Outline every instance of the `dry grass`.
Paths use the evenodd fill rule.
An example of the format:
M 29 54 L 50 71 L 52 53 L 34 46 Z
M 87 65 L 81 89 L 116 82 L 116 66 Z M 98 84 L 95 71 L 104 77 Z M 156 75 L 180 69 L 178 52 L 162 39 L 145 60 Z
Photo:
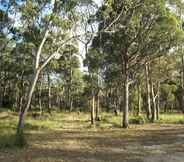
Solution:
M 90 126 L 90 116 L 82 113 L 78 117 L 77 113 L 70 113 L 66 112 L 62 113 L 56 112 L 52 116 L 44 115 L 37 119 L 28 116 L 26 123 L 26 132 L 28 136 L 29 145 L 23 149 L 13 148 L 0 148 L 0 162 L 13 162 L 17 161 L 22 162 L 30 162 L 28 161 L 41 162 L 43 161 L 52 162 L 107 162 L 114 161 L 112 162 L 132 161 L 130 162 L 146 161 L 148 154 L 153 155 L 158 157 L 162 154 L 181 152 L 184 147 L 184 139 L 182 135 L 184 134 L 184 128 L 182 124 L 153 124 L 131 125 L 130 129 L 123 129 L 119 127 L 114 127 L 115 118 L 106 114 L 102 114 L 102 118 L 105 119 L 104 115 L 112 118 L 110 121 L 104 120 L 95 124 L 94 126 Z M 16 123 L 18 119 L 18 114 L 9 112 L 8 113 L 0 116 L 1 129 L 0 136 L 1 141 L 5 136 L 10 136 L 16 127 Z M 181 144 L 177 145 L 179 141 Z M 6 127 L 2 125 L 6 125 Z

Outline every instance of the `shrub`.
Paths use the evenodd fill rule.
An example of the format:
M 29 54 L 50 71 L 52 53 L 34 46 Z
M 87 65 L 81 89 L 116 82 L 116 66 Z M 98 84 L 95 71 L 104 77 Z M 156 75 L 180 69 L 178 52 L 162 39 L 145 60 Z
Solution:
M 140 116 L 136 117 L 132 117 L 131 122 L 135 124 L 142 124 L 149 123 L 149 121 L 146 116 Z
M 13 140 L 11 138 L 3 137 L 4 138 L 0 138 L 0 149 L 3 149 L 8 148 L 12 146 Z
M 122 126 L 122 122 L 118 120 L 117 120 L 113 122 L 113 126 L 115 127 L 119 127 L 118 128 Z
M 14 139 L 13 146 L 19 147 L 22 148 L 26 146 L 27 144 L 26 134 L 22 131 L 18 132 L 17 132 Z

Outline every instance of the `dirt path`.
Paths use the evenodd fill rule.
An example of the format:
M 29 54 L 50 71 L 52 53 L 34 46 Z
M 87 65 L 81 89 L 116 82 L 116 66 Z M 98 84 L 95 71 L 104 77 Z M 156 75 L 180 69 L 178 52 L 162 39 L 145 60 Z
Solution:
M 71 129 L 67 128 L 63 128 L 49 132 L 37 132 L 30 136 L 30 144 L 28 147 L 21 150 L 16 149 L 8 150 L 0 150 L 0 162 L 17 162 L 15 161 L 23 162 L 92 162 L 184 162 L 184 125 L 172 125 L 150 124 L 146 125 L 138 125 L 132 126 L 132 128 L 128 130 L 124 130 L 120 128 L 104 129 L 106 130 L 91 129 L 85 130 L 73 128 Z

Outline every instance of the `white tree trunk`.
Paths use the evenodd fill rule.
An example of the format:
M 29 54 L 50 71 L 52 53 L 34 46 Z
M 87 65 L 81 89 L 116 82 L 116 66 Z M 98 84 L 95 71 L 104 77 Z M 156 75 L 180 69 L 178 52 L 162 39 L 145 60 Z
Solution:
M 98 75 L 97 78 L 98 79 L 97 82 L 97 92 L 96 105 L 96 121 L 100 120 L 99 119 L 99 74 L 96 75 Z
M 20 116 L 18 125 L 17 130 L 17 132 L 22 132 L 24 128 L 26 115 L 27 115 L 27 112 L 29 108 L 33 92 L 37 81 L 38 77 L 40 71 L 38 69 L 34 72 L 30 87 L 29 88 L 29 89 L 26 99 L 24 107 L 22 108 Z
M 152 117 L 151 118 L 154 123 L 156 120 L 156 103 L 154 91 L 154 87 L 152 81 L 150 80 L 151 91 L 151 95 L 152 107 L 151 109 L 152 113 Z
M 94 90 L 93 86 L 92 75 L 92 74 L 89 69 L 90 80 L 91 84 L 91 124 L 94 124 L 95 122 L 94 114 L 94 110 L 95 104 L 94 105 L 95 101 Z
M 129 120 L 128 116 L 129 106 L 128 101 L 129 103 L 129 84 L 128 69 L 128 60 L 127 62 L 125 58 L 123 73 L 124 79 L 124 88 L 123 86 L 124 90 L 123 89 L 124 93 L 124 97 L 123 110 L 123 121 L 122 125 L 124 129 L 125 127 L 125 129 L 129 127 Z
M 149 76 L 149 65 L 148 64 L 150 63 L 147 63 L 145 67 L 146 79 L 146 107 L 147 117 L 149 120 L 151 116 L 151 112 L 150 114 L 151 111 L 150 100 L 150 91 Z

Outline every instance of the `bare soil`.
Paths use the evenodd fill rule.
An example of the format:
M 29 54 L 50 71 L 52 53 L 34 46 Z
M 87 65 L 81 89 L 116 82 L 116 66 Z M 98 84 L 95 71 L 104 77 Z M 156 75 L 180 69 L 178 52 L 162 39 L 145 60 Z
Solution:
M 93 128 L 83 129 L 80 127 L 81 121 L 70 121 L 77 124 L 69 126 L 64 127 L 62 126 L 56 130 L 49 131 L 44 131 L 32 132 L 29 138 L 29 144 L 26 148 L 20 149 L 15 148 L 4 150 L 0 150 L 0 161 L 3 162 L 73 162 L 184 162 L 184 125 L 177 125 L 155 124 L 135 125 L 131 125 L 130 129 L 115 128 L 111 127 L 107 129 L 99 128 Z M 68 121 L 61 121 L 61 123 L 68 122 Z M 85 125 L 89 124 L 87 120 Z

